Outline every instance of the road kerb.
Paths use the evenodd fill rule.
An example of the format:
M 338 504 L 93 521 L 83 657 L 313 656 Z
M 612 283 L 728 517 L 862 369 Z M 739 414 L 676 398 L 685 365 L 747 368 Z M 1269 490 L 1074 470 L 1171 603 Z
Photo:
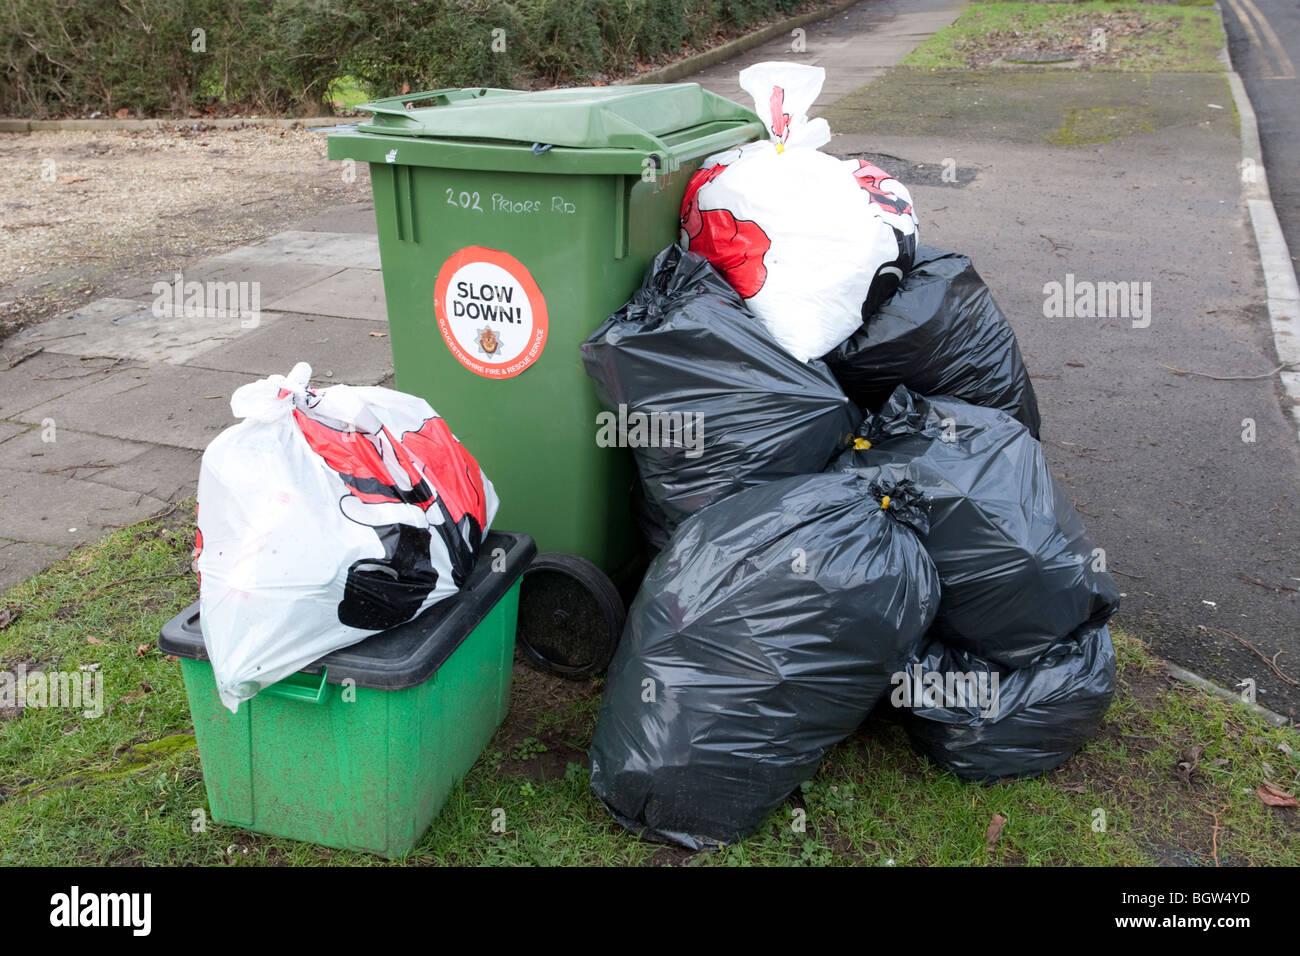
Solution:
M 1225 688 L 1197 674 L 1171 662 L 1165 662 L 1166 673 L 1171 677 L 1182 682 L 1198 688 L 1224 700 L 1239 704 L 1274 726 L 1283 727 L 1292 727 L 1292 720 L 1258 704 L 1244 700 L 1239 694 Z

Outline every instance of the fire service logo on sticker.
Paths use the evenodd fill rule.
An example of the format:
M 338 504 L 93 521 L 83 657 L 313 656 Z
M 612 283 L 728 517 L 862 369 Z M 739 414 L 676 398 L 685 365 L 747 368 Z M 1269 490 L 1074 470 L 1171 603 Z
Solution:
M 439 271 L 435 288 L 435 310 L 440 331 L 455 359 L 467 369 L 485 378 L 506 379 L 522 373 L 541 356 L 547 338 L 548 322 L 546 304 L 539 287 L 523 264 L 505 252 L 474 246 L 461 249 L 448 258 Z
M 490 327 L 485 327 L 479 330 L 477 342 L 478 348 L 481 353 L 488 356 L 495 354 L 499 349 L 501 343 L 499 339 Z

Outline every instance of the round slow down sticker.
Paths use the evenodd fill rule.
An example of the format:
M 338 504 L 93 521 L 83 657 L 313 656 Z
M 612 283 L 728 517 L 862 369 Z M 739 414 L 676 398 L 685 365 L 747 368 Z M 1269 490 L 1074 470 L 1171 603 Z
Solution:
M 549 330 L 546 304 L 539 287 L 523 264 L 507 253 L 478 246 L 464 247 L 448 258 L 439 271 L 435 288 L 435 310 L 440 332 L 457 361 L 471 371 L 486 378 L 503 379 L 519 375 L 541 356 Z

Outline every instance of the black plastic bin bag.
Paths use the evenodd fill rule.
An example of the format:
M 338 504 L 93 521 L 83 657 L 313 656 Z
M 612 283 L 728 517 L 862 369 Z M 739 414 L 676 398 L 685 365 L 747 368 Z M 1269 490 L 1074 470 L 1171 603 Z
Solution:
M 944 594 L 933 630 L 944 642 L 1006 667 L 1023 667 L 1081 628 L 1102 626 L 1119 605 L 1118 587 L 1105 569 L 1105 553 L 1095 548 L 1067 494 L 1052 473 L 1039 444 L 1019 422 L 1002 412 L 943 397 L 925 398 L 899 386 L 881 411 L 864 419 L 859 440 L 832 464 L 834 470 L 854 470 L 879 482 L 911 481 L 926 498 L 928 529 L 920 536 L 940 575 Z
M 827 750 L 855 729 L 888 688 L 910 654 L 918 653 L 939 601 L 937 574 L 910 524 L 924 521 L 908 488 L 883 486 L 850 474 L 824 474 L 783 480 L 740 492 L 686 520 L 652 564 L 631 609 L 621 643 L 609 671 L 591 751 L 593 790 L 620 824 L 647 838 L 697 848 L 733 843 L 752 833 L 799 784 L 811 777 Z
M 607 408 L 604 441 L 627 445 L 633 452 L 644 498 L 635 511 L 649 543 L 656 551 L 664 546 L 678 523 L 693 513 L 744 488 L 787 477 L 820 473 L 852 434 L 861 417 L 822 362 L 803 363 L 784 352 L 731 287 L 703 257 L 673 246 L 661 251 L 647 271 L 644 284 L 624 307 L 607 319 L 582 345 L 583 362 Z
M 1033 777 L 1058 767 L 1095 734 L 1113 697 L 1115 685 L 1115 654 L 1107 625 L 1086 629 L 1074 639 L 1057 645 L 1036 664 L 1012 671 L 934 641 L 908 665 L 908 687 L 897 686 L 890 696 L 915 749 L 964 780 L 988 783 L 1002 779 Z M 980 696 L 961 689 L 976 686 L 991 688 L 991 693 Z M 941 680 L 926 677 L 936 673 Z
M 1024 424 L 1035 438 L 1039 437 L 1040 419 L 1035 393 L 1012 329 L 968 257 L 921 244 L 917 249 L 914 262 L 899 289 L 848 339 L 824 358 L 847 395 L 865 410 L 876 410 L 899 383 L 925 395 L 950 395 L 978 405 L 1004 410 Z

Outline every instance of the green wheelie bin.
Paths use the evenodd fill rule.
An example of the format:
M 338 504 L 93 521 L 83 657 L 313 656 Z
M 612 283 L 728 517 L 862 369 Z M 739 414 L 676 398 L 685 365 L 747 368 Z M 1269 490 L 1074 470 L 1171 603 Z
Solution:
M 635 470 L 628 450 L 598 444 L 600 403 L 582 365 L 579 345 L 600 322 L 630 297 L 655 253 L 676 239 L 685 184 L 706 156 L 767 135 L 754 112 L 691 83 L 545 90 L 449 89 L 382 99 L 359 108 L 372 118 L 328 138 L 328 157 L 369 163 L 397 387 L 426 399 L 447 419 L 494 483 L 502 504 L 495 524 L 528 532 L 542 553 L 524 578 L 519 617 L 519 643 L 536 663 L 572 677 L 603 670 L 621 631 L 624 595 L 638 584 L 643 551 L 629 511 Z

